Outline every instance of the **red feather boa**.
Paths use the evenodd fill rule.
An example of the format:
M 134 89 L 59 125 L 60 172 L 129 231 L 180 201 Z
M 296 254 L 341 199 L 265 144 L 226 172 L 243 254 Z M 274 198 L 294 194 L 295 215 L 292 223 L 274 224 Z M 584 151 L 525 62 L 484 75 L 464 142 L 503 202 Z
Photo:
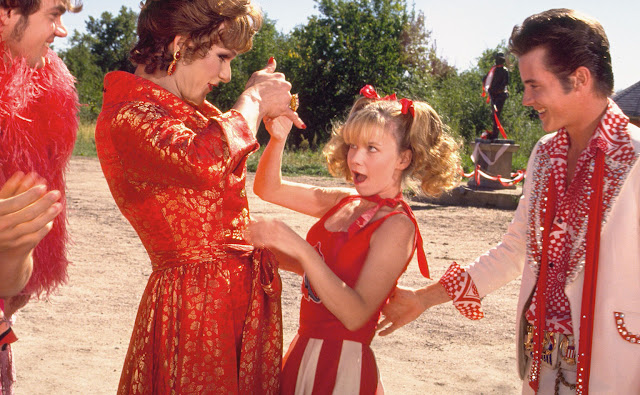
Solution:
M 34 252 L 34 266 L 33 275 L 22 293 L 39 296 L 43 294 L 47 295 L 67 280 L 67 267 L 68 263 L 66 245 L 68 241 L 64 174 L 76 139 L 78 99 L 74 84 L 75 80 L 61 60 L 50 50 L 46 57 L 45 66 L 37 71 L 28 66 L 24 59 L 17 59 L 9 63 L 1 62 L 0 68 L 0 186 L 17 170 L 25 172 L 35 171 L 47 180 L 49 189 L 58 189 L 62 194 L 63 211 L 55 220 L 53 228 L 45 238 L 39 243 Z M 0 42 L 0 58 L 7 59 L 4 43 Z

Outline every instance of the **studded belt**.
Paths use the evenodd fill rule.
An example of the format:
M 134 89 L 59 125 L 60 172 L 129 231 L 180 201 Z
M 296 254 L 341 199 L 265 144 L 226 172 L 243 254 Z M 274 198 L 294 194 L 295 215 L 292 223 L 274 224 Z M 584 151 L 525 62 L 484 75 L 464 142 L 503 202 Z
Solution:
M 565 365 L 572 366 L 576 365 L 576 350 L 574 336 L 556 332 L 544 331 L 544 339 L 542 349 L 542 356 L 541 360 L 545 362 L 549 367 L 554 368 L 558 367 L 559 358 Z M 525 337 L 524 346 L 525 350 L 531 353 L 533 349 L 534 326 L 529 324 L 527 327 L 527 332 Z

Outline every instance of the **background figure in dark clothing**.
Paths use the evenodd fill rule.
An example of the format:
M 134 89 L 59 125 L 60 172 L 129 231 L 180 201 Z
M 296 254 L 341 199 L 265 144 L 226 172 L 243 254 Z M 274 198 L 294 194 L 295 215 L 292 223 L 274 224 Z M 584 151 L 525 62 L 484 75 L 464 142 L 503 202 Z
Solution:
M 500 52 L 495 54 L 495 64 L 484 78 L 483 83 L 484 90 L 488 92 L 491 104 L 492 113 L 491 116 L 493 123 L 493 128 L 491 133 L 488 137 L 489 140 L 493 140 L 499 137 L 499 130 L 498 125 L 492 111 L 496 111 L 496 116 L 500 119 L 503 106 L 508 96 L 509 73 L 504 65 L 505 61 L 505 55 Z

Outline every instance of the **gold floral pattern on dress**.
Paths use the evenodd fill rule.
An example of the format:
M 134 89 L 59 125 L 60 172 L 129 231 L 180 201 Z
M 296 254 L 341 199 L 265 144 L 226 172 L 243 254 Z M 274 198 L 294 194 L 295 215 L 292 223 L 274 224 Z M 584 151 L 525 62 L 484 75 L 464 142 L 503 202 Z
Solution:
M 279 390 L 282 349 L 282 328 L 280 306 L 280 280 L 274 258 L 270 253 L 253 249 L 241 235 L 250 218 L 245 187 L 246 159 L 258 146 L 244 119 L 235 111 L 224 113 L 207 103 L 196 109 L 149 81 L 123 72 L 107 74 L 103 109 L 96 128 L 96 146 L 103 171 L 118 207 L 135 229 L 148 253 L 153 270 L 141 300 L 119 386 L 118 394 L 196 394 L 209 393 L 232 394 L 278 394 Z

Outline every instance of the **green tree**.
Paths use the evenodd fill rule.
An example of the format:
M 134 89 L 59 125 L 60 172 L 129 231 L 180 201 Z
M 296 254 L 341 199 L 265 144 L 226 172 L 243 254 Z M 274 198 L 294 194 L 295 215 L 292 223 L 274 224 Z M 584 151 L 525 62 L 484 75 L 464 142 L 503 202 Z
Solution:
M 102 98 L 102 82 L 104 74 L 102 70 L 97 66 L 93 55 L 90 50 L 89 46 L 85 42 L 83 37 L 76 31 L 71 39 L 75 44 L 67 50 L 61 52 L 60 55 L 66 64 L 71 73 L 76 77 L 76 85 L 81 105 L 79 113 L 80 119 L 87 122 L 95 121 L 101 108 Z
M 431 37 L 432 32 L 426 28 L 426 19 L 423 11 L 415 11 L 415 9 L 411 11 L 409 19 L 403 31 L 401 38 L 401 44 L 403 56 L 403 63 L 407 70 L 409 77 L 414 76 L 433 76 L 439 78 L 444 78 L 456 73 L 455 68 L 451 66 L 444 60 L 438 57 L 435 42 L 432 42 Z M 405 81 L 411 82 L 411 79 L 405 79 Z
M 110 12 L 104 12 L 99 19 L 90 16 L 86 23 L 86 33 L 81 33 L 75 30 L 70 40 L 71 46 L 67 49 L 59 52 L 71 73 L 77 78 L 77 87 L 81 104 L 80 117 L 86 121 L 94 121 L 101 110 L 103 79 L 105 74 L 111 71 L 118 70 L 133 72 L 134 68 L 129 59 L 129 52 L 136 41 L 136 29 L 137 13 L 123 6 L 115 18 Z
M 207 99 L 223 111 L 229 110 L 243 91 L 247 81 L 252 73 L 265 67 L 270 57 L 274 57 L 278 64 L 276 72 L 284 72 L 289 77 L 289 73 L 286 70 L 286 63 L 284 60 L 286 56 L 287 36 L 277 31 L 275 26 L 275 22 L 265 15 L 263 26 L 253 39 L 253 48 L 248 52 L 237 56 L 232 62 L 232 78 L 229 83 L 223 84 L 209 94 Z M 268 135 L 263 126 L 258 132 L 258 140 L 262 145 L 268 141 Z
M 309 127 L 303 133 L 306 140 L 313 146 L 325 141 L 329 135 L 332 120 L 336 117 L 343 117 L 357 95 L 360 88 L 366 84 L 373 84 L 380 93 L 394 92 L 400 84 L 406 70 L 401 42 L 402 35 L 409 18 L 405 0 L 315 0 L 321 15 L 311 17 L 306 25 L 294 29 L 290 36 L 291 64 L 291 80 L 295 90 L 299 92 L 301 101 L 300 114 Z
M 492 126 L 491 108 L 481 96 L 483 78 L 495 63 L 494 54 L 499 51 L 507 54 L 507 66 L 510 72 L 509 96 L 503 109 L 501 122 L 509 139 L 513 140 L 522 147 L 514 157 L 514 168 L 524 168 L 528 157 L 535 143 L 543 133 L 531 111 L 521 104 L 523 87 L 520 77 L 516 58 L 508 53 L 504 40 L 494 48 L 486 49 L 478 59 L 476 66 L 462 72 L 451 69 L 444 73 L 433 72 L 431 68 L 427 73 L 413 73 L 408 76 L 407 96 L 424 100 L 430 103 L 439 114 L 455 135 L 459 136 L 467 143 L 472 142 L 486 130 L 490 130 Z M 464 147 L 468 152 L 468 143 Z
M 129 52 L 137 40 L 136 31 L 136 27 L 138 14 L 129 8 L 122 6 L 119 11 L 118 15 L 114 17 L 110 12 L 103 12 L 100 18 L 96 19 L 90 16 L 86 24 L 87 33 L 92 39 L 90 48 L 91 52 L 95 57 L 97 66 L 102 70 L 106 72 L 118 70 L 133 72 L 134 68 L 132 64 L 129 60 Z
M 457 74 L 450 75 L 440 80 L 431 80 L 433 87 L 429 98 L 427 99 L 455 134 L 459 135 L 466 141 L 472 141 L 485 130 L 490 121 L 488 117 L 488 107 L 481 96 L 481 74 L 476 67 Z
M 252 73 L 265 67 L 270 57 L 274 57 L 277 59 L 282 56 L 282 52 L 281 48 L 287 37 L 281 34 L 276 31 L 275 24 L 272 20 L 265 16 L 263 25 L 260 31 L 254 36 L 252 49 L 248 53 L 241 54 L 234 59 L 231 64 L 232 72 L 231 82 L 221 85 L 207 96 L 209 100 L 222 110 L 227 110 L 232 107 L 238 97 L 242 92 L 248 79 Z M 281 69 L 280 63 L 277 70 Z
M 458 76 L 456 69 L 438 56 L 435 42 L 431 41 L 431 31 L 427 29 L 424 12 L 413 10 L 406 26 L 401 40 L 406 70 L 404 77 L 398 89 L 399 95 L 429 102 L 437 109 L 433 102 L 442 94 L 446 94 L 449 92 L 439 92 L 445 81 Z

